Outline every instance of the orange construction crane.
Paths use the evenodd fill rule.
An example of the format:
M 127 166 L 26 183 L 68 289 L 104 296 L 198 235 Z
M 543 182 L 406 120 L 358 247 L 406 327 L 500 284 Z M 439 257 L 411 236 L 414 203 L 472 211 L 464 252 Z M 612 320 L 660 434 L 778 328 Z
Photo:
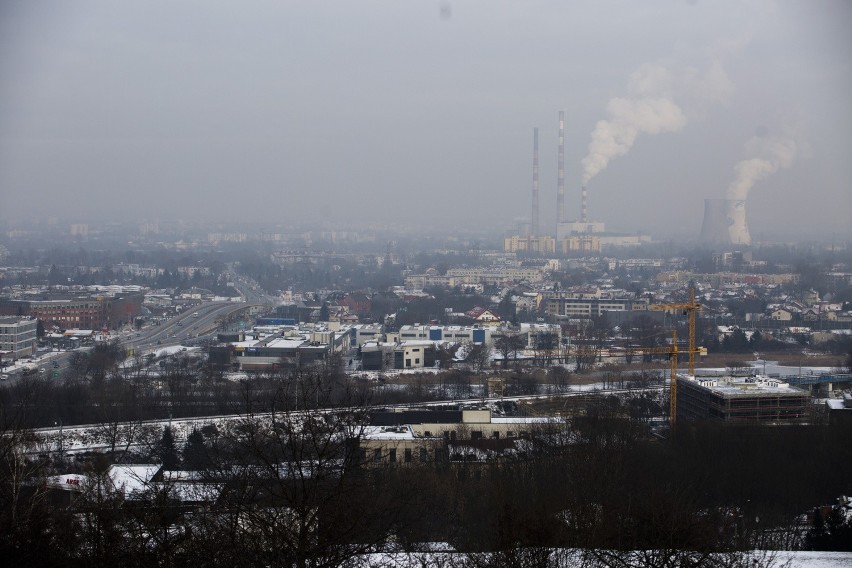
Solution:
M 657 311 L 669 311 L 682 310 L 685 315 L 688 315 L 688 347 L 687 351 L 689 359 L 688 371 L 690 375 L 695 375 L 695 355 L 704 353 L 704 349 L 696 348 L 696 312 L 701 310 L 701 305 L 696 302 L 694 288 L 690 287 L 690 299 L 689 303 L 660 304 L 652 304 L 648 306 L 648 310 Z
M 694 287 L 690 287 L 689 291 L 690 299 L 689 303 L 661 304 L 653 304 L 648 306 L 648 310 L 661 311 L 667 311 L 682 310 L 684 314 L 688 315 L 688 371 L 690 375 L 695 376 L 695 355 L 705 353 L 704 348 L 696 348 L 696 312 L 701 310 L 701 305 L 696 303 Z M 674 428 L 676 421 L 677 381 L 677 359 L 678 351 L 675 332 L 673 330 L 673 339 L 671 352 L 672 362 L 672 368 L 670 386 L 670 424 Z
M 673 328 L 671 345 L 667 347 L 655 347 L 645 348 L 639 347 L 625 348 L 618 353 L 645 355 L 669 355 L 671 366 L 670 397 L 670 425 L 674 427 L 676 420 L 676 403 L 677 389 L 676 380 L 678 364 L 678 355 L 679 351 L 678 347 L 676 330 Z

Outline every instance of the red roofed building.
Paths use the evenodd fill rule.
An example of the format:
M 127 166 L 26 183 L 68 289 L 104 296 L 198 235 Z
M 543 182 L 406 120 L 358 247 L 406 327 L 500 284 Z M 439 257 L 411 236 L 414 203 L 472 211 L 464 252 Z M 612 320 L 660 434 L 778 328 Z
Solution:
M 367 295 L 361 292 L 354 292 L 337 301 L 338 305 L 347 307 L 350 313 L 362 316 L 367 315 L 372 311 L 372 301 Z
M 469 317 L 477 323 L 488 325 L 496 325 L 500 323 L 501 319 L 498 314 L 488 309 L 477 306 L 465 313 Z

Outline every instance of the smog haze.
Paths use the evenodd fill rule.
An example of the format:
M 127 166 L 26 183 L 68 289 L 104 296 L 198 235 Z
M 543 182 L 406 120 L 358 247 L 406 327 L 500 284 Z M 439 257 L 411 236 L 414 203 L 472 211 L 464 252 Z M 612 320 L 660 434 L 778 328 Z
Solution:
M 220 1 L 79 1 L 6 1 L 0 7 L 0 217 L 5 221 L 52 217 L 69 220 L 114 219 L 127 222 L 173 218 L 274 223 L 323 222 L 507 229 L 519 218 L 530 218 L 533 128 L 539 127 L 541 225 L 549 229 L 555 222 L 558 112 L 565 111 L 565 203 L 569 219 L 579 217 L 581 185 L 588 184 L 590 216 L 614 230 L 697 236 L 705 198 L 746 198 L 751 235 L 849 234 L 852 209 L 852 35 L 852 4 L 842 1 L 476 2 L 425 1 L 232 2 Z

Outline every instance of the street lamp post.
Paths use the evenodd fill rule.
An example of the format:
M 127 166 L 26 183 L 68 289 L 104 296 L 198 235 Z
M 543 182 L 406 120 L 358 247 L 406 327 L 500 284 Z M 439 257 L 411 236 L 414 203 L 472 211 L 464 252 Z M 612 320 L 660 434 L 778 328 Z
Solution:
M 60 418 L 58 419 L 59 431 L 59 452 L 60 460 L 64 459 L 63 458 L 64 451 L 63 445 L 64 441 L 63 432 L 63 426 L 62 419 Z M 55 425 L 58 423 L 56 422 L 53 424 Z

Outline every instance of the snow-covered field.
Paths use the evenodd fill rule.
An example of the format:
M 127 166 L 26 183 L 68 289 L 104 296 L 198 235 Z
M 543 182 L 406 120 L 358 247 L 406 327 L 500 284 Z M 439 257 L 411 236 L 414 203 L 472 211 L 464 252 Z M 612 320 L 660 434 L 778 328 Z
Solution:
M 798 551 L 794 552 L 779 552 L 778 566 L 783 566 L 785 562 L 789 562 L 789 568 L 839 568 L 852 566 L 852 552 L 827 552 L 805 551 Z
M 461 568 L 478 565 L 472 557 L 473 562 L 469 562 L 465 555 L 453 552 L 425 551 L 412 553 L 378 553 L 366 555 L 356 561 L 357 566 L 365 568 L 419 568 L 423 566 L 432 566 L 438 568 Z M 753 558 L 757 562 L 753 565 L 765 568 L 843 568 L 852 566 L 852 552 L 781 551 L 773 552 L 754 551 Z M 566 567 L 583 565 L 580 551 L 563 550 L 561 555 L 565 561 L 558 564 Z M 477 555 L 481 562 L 482 557 Z

